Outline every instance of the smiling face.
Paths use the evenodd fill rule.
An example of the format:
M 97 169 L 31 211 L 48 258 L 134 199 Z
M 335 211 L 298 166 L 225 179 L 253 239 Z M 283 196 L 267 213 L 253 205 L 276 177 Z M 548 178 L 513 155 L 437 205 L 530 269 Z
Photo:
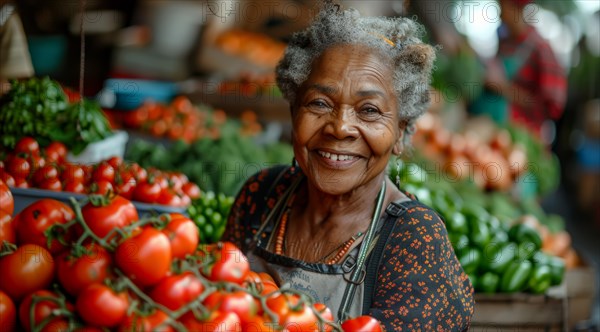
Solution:
M 311 184 L 322 192 L 333 195 L 345 194 L 366 185 L 375 183 L 379 185 L 391 154 L 400 152 L 401 133 L 396 98 L 393 89 L 391 69 L 385 66 L 382 58 L 366 48 L 356 45 L 338 45 L 327 50 L 314 61 L 310 75 L 300 88 L 293 110 L 293 141 L 295 157 Z

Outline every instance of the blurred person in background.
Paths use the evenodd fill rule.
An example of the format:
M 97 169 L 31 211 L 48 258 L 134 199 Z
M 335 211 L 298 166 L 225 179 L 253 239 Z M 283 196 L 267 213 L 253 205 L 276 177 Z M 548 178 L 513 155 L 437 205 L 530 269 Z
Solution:
M 33 76 L 34 72 L 29 52 L 26 38 L 20 18 L 13 3 L 6 0 L 0 0 L 0 88 L 0 95 L 7 91 L 8 87 L 8 79 L 14 79 L 25 78 Z
M 498 31 L 499 39 L 499 47 L 496 57 L 488 62 L 484 79 L 484 97 L 477 99 L 471 107 L 471 112 L 477 114 L 489 114 L 497 123 L 505 123 L 510 122 L 522 125 L 538 136 L 547 144 L 551 143 L 554 137 L 554 122 L 562 116 L 567 95 L 567 83 L 565 71 L 558 62 L 556 57 L 548 42 L 541 37 L 536 30 L 528 21 L 534 18 L 528 5 L 532 4 L 532 0 L 499 0 L 502 23 Z

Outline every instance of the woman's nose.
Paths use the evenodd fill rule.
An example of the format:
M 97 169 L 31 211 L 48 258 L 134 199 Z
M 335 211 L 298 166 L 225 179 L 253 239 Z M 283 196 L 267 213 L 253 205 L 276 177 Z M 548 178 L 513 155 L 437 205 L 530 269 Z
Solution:
M 324 129 L 325 134 L 335 137 L 337 139 L 341 140 L 351 138 L 349 139 L 354 139 L 359 136 L 359 132 L 357 126 L 357 118 L 354 109 L 351 107 L 340 107 L 340 108 L 331 113 L 329 120 Z

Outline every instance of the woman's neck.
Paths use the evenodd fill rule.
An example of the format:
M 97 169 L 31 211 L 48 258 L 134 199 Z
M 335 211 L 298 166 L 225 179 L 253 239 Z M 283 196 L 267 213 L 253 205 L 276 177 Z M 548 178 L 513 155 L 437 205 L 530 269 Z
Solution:
M 307 181 L 296 197 L 296 201 L 295 208 L 299 210 L 305 225 L 315 229 L 319 229 L 341 226 L 347 227 L 354 223 L 363 223 L 364 220 L 370 221 L 375 207 L 377 196 L 381 188 L 383 180 L 387 180 L 385 174 L 383 174 L 373 179 L 368 183 L 355 189 L 348 193 L 341 195 L 332 195 L 322 192 L 312 185 Z M 386 198 L 390 196 L 390 186 L 389 183 Z

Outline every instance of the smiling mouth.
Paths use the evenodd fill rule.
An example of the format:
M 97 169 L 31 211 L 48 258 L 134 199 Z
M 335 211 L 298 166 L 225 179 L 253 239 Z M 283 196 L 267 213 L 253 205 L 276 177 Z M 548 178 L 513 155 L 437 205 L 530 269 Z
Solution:
M 340 154 L 335 154 L 318 150 L 320 151 L 317 151 L 319 155 L 325 158 L 329 159 L 333 161 L 351 161 L 357 158 L 356 156 Z

